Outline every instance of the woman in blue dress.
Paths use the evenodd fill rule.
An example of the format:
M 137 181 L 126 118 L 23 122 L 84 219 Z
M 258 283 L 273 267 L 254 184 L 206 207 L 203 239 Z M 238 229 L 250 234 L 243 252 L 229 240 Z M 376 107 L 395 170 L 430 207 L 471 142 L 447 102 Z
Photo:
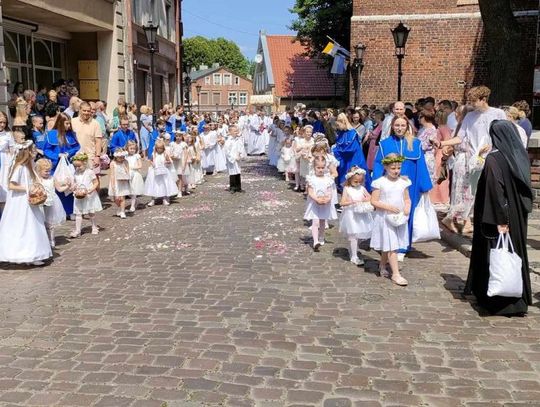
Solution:
M 54 172 L 55 171 L 60 159 L 60 154 L 65 154 L 69 160 L 81 149 L 76 137 L 76 136 L 71 127 L 71 118 L 62 112 L 58 117 L 54 125 L 53 129 L 48 131 L 45 137 L 45 143 L 43 148 L 44 156 L 52 162 Z M 73 212 L 74 199 L 72 194 L 67 195 L 63 192 L 57 192 L 66 213 L 69 217 Z
M 408 120 L 403 116 L 395 116 L 391 123 L 391 135 L 386 139 L 380 142 L 378 151 L 374 163 L 372 178 L 374 181 L 384 175 L 384 167 L 382 163 L 383 158 L 389 154 L 394 153 L 405 158 L 401 167 L 401 175 L 406 177 L 410 180 L 412 184 L 409 188 L 409 193 L 411 201 L 411 209 L 408 222 L 409 240 L 409 246 L 400 250 L 399 258 L 402 262 L 405 253 L 411 249 L 412 230 L 415 209 L 418 204 L 422 194 L 429 192 L 432 188 L 432 184 L 421 145 L 421 141 L 415 138 Z
M 334 157 L 339 161 L 338 172 L 338 176 L 336 180 L 338 190 L 341 194 L 347 173 L 354 165 L 366 170 L 366 178 L 365 183 L 369 190 L 371 182 L 370 176 L 362 149 L 362 147 L 356 131 L 352 126 L 344 113 L 340 113 L 336 120 L 337 131 L 336 134 L 336 142 L 332 148 Z
M 152 125 L 153 119 L 152 114 L 152 110 L 149 106 L 143 105 L 140 109 L 141 114 L 140 119 L 141 124 L 140 131 L 140 138 L 142 155 L 147 157 L 148 147 L 149 147 L 150 135 L 154 130 Z

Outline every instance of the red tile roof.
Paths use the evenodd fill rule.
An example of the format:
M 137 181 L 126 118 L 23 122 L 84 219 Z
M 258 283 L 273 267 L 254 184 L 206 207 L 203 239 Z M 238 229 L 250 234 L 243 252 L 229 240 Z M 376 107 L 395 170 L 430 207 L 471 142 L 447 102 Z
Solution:
M 317 60 L 311 59 L 302 55 L 306 49 L 298 42 L 293 42 L 295 36 L 279 35 L 266 35 L 267 44 L 271 62 L 275 86 L 275 96 L 288 97 L 291 95 L 291 79 L 294 79 L 294 97 L 332 97 L 334 94 L 334 83 L 333 79 L 329 74 L 329 67 L 320 67 Z

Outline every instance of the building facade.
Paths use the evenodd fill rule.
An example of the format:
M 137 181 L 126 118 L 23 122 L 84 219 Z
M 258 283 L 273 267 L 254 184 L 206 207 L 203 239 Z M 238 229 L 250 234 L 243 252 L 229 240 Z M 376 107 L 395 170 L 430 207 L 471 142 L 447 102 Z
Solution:
M 73 79 L 78 87 L 81 98 L 87 100 L 107 100 L 111 109 L 115 107 L 118 97 L 123 96 L 129 102 L 151 104 L 151 81 L 149 77 L 149 55 L 142 26 L 151 20 L 159 26 L 158 37 L 158 51 L 155 56 L 157 92 L 160 103 L 177 101 L 179 93 L 176 77 L 178 63 L 177 22 L 179 0 L 0 0 L 0 108 L 5 109 L 16 82 L 23 82 L 25 89 L 37 90 L 41 85 L 50 89 L 52 84 L 60 79 Z
M 229 109 L 246 110 L 253 92 L 253 83 L 251 79 L 236 74 L 228 69 L 215 64 L 211 69 L 203 65 L 197 70 L 190 71 L 191 85 L 187 104 L 193 111 L 208 112 L 221 112 Z M 196 91 L 199 85 L 199 92 Z
M 257 55 L 261 56 L 254 72 L 254 95 L 272 95 L 275 101 L 274 111 L 283 111 L 299 103 L 304 104 L 309 107 L 317 108 L 335 105 L 337 100 L 342 98 L 345 92 L 343 75 L 331 76 L 329 67 L 325 67 L 321 62 L 305 56 L 306 49 L 293 36 L 285 35 L 271 35 L 261 32 L 259 38 Z
M 403 100 L 413 101 L 421 97 L 432 96 L 438 99 L 452 99 L 461 102 L 469 88 L 478 84 L 488 84 L 486 61 L 486 46 L 484 42 L 482 21 L 477 0 L 452 0 L 444 1 L 422 0 L 389 0 L 382 2 L 375 0 L 354 0 L 351 27 L 351 50 L 360 42 L 367 46 L 364 56 L 365 66 L 361 76 L 360 87 L 360 103 L 383 105 L 396 100 L 397 88 L 397 61 L 391 29 L 401 21 L 411 28 L 406 47 L 406 54 L 403 64 L 403 84 L 402 88 Z M 515 13 L 526 32 L 524 36 L 526 42 L 525 47 L 531 51 L 524 54 L 529 58 L 526 64 L 531 66 L 518 74 L 523 78 L 520 92 L 523 99 L 532 100 L 532 90 L 536 35 L 538 16 L 538 1 L 516 0 L 513 4 Z

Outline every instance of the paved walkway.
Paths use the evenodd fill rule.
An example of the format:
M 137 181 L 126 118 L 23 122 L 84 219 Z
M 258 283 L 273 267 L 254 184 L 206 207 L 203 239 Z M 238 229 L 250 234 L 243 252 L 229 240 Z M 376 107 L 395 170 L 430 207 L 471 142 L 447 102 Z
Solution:
M 252 158 L 242 180 L 247 193 L 232 195 L 224 191 L 226 176 L 213 177 L 197 194 L 171 206 L 146 209 L 124 221 L 112 217 L 113 207 L 99 216 L 103 231 L 98 237 L 88 234 L 73 242 L 61 240 L 54 263 L 44 268 L 28 269 L 3 266 L 0 295 L 0 406 L 183 406 L 221 405 L 237 407 L 248 406 L 443 406 L 540 405 L 540 313 L 537 304 L 526 318 L 482 317 L 461 294 L 469 260 L 439 243 L 422 244 L 413 259 L 407 259 L 403 272 L 411 286 L 402 289 L 375 275 L 378 255 L 367 251 L 367 271 L 347 263 L 345 243 L 333 228 L 321 253 L 313 253 L 308 245 L 310 232 L 302 223 L 303 197 L 289 190 L 259 158 Z

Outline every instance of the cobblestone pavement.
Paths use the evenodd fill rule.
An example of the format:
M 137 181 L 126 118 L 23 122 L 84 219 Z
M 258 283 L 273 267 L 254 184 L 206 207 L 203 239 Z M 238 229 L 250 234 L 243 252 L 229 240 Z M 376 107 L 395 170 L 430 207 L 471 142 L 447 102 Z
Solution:
M 0 290 L 0 406 L 8 406 L 187 406 L 215 405 L 234 406 L 312 406 L 335 407 L 362 406 L 445 406 L 540 405 L 540 313 L 537 304 L 526 318 L 482 317 L 461 294 L 468 262 L 464 256 L 437 243 L 422 244 L 403 268 L 411 286 L 402 289 L 375 275 L 377 253 L 363 251 L 369 260 L 365 271 L 346 262 L 346 244 L 333 227 L 320 254 L 310 251 L 308 230 L 302 223 L 303 197 L 291 191 L 259 158 L 251 158 L 242 179 L 247 193 L 232 195 L 224 191 L 227 179 L 224 175 L 212 178 L 195 195 L 169 207 L 158 206 L 141 211 L 124 221 L 112 217 L 113 207 L 100 214 L 101 235 L 86 234 L 72 243 L 61 239 L 53 265 L 42 268 L 15 268 L 3 265 Z

